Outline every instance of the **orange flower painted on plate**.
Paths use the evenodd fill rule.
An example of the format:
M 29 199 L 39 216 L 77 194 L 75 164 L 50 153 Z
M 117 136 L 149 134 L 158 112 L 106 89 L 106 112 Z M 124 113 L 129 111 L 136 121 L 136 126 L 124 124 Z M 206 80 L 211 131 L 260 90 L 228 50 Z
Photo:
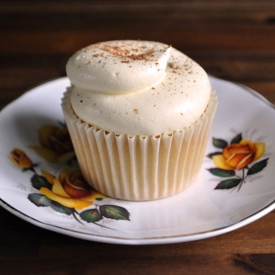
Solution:
M 231 140 L 230 144 L 226 141 L 222 139 L 213 138 L 213 146 L 223 150 L 208 154 L 208 157 L 212 158 L 216 168 L 211 168 L 207 170 L 213 175 L 224 178 L 228 178 L 219 183 L 214 189 L 230 189 L 239 186 L 239 190 L 241 188 L 242 184 L 246 181 L 247 177 L 255 174 L 260 172 L 266 167 L 268 162 L 268 158 L 260 160 L 264 155 L 266 146 L 264 142 L 254 142 L 248 139 L 243 139 L 240 133 Z
M 261 142 L 255 143 L 247 139 L 246 140 L 242 140 L 238 143 L 231 144 L 224 148 L 221 155 L 214 155 L 212 158 L 215 165 L 219 168 L 227 170 L 238 170 L 243 168 L 262 157 L 265 151 L 265 143 Z

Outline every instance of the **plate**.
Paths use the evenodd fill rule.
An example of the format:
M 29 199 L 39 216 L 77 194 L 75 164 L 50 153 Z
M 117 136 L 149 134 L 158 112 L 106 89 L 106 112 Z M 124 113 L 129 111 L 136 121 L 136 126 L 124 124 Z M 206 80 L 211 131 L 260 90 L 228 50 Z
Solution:
M 104 197 L 81 184 L 81 177 L 77 176 L 78 182 L 73 181 L 76 161 L 71 151 L 60 105 L 63 92 L 70 84 L 68 78 L 60 78 L 41 85 L 29 91 L 2 110 L 0 114 L 0 205 L 15 215 L 31 223 L 43 228 L 85 240 L 119 244 L 161 244 L 192 241 L 211 237 L 229 232 L 248 224 L 264 216 L 275 208 L 274 162 L 275 110 L 274 106 L 255 91 L 241 85 L 210 77 L 211 83 L 218 93 L 219 105 L 198 180 L 188 190 L 169 198 L 155 201 L 141 202 L 125 201 Z M 65 185 L 73 190 L 66 191 Z

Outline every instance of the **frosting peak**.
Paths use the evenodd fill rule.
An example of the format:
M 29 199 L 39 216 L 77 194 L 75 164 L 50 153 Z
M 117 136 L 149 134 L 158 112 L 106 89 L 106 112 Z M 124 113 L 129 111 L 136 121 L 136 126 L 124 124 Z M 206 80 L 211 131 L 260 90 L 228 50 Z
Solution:
M 165 44 L 154 42 L 134 41 L 130 40 L 122 41 L 111 41 L 94 44 L 82 49 L 74 54 L 69 60 L 66 67 L 67 74 L 71 81 L 78 89 L 111 94 L 122 94 L 145 90 L 152 87 L 162 81 L 166 74 L 166 68 L 170 55 L 171 47 Z

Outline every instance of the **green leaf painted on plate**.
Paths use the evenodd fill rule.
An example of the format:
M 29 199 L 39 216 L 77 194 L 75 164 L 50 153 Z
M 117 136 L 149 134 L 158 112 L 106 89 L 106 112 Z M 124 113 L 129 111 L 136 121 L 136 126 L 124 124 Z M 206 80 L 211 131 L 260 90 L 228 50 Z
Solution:
M 103 219 L 102 215 L 99 213 L 98 209 L 90 209 L 86 210 L 80 213 L 80 215 L 81 219 L 89 223 L 94 223 L 99 221 Z
M 237 186 L 241 183 L 242 179 L 236 178 L 231 178 L 233 179 L 229 179 L 221 181 L 214 189 L 216 190 L 221 189 L 221 190 L 224 189 L 229 189 L 233 188 Z
M 40 207 L 45 207 L 50 206 L 50 205 L 52 201 L 45 196 L 40 194 L 33 193 L 28 195 L 28 199 L 37 206 Z
M 73 208 L 69 208 L 60 204 L 60 203 L 54 201 L 53 200 L 49 206 L 54 210 L 57 212 L 59 212 L 59 213 L 68 215 L 68 216 L 72 214 L 74 210 Z
M 49 183 L 45 177 L 44 177 L 36 174 L 32 176 L 31 181 L 32 185 L 35 189 L 40 190 L 41 187 L 44 187 L 49 189 L 50 190 L 52 189 L 52 185 Z
M 235 176 L 235 171 L 233 170 L 226 170 L 218 168 L 209 168 L 211 169 L 207 169 L 211 174 L 219 177 L 230 177 Z
M 242 139 L 242 134 L 241 133 L 237 135 L 231 140 L 231 144 L 235 144 L 240 142 L 243 138 Z
M 268 159 L 267 157 L 267 159 L 265 159 L 256 163 L 251 167 L 249 169 L 247 173 L 247 175 L 252 175 L 257 173 L 261 171 L 267 166 L 268 162 L 269 157 Z
M 60 213 L 64 214 L 71 215 L 74 210 L 71 208 L 66 207 L 62 205 L 57 202 L 51 200 L 44 195 L 35 193 L 33 193 L 28 195 L 28 199 L 37 206 L 40 207 L 50 207 L 54 210 Z
M 102 201 L 104 199 L 100 197 L 98 197 L 94 199 L 97 201 Z
M 225 140 L 221 139 L 214 138 L 213 137 L 212 142 L 215 147 L 223 149 L 223 148 L 227 147 L 228 144 Z
M 130 214 L 125 208 L 119 206 L 113 205 L 103 205 L 99 207 L 100 212 L 104 217 L 117 220 L 129 220 Z

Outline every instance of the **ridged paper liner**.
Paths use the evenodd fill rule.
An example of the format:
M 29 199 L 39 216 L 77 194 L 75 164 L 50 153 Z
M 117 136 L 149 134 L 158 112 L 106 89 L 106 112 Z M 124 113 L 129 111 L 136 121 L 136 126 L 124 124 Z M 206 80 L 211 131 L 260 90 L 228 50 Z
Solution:
M 119 199 L 137 201 L 158 199 L 174 195 L 182 191 L 188 187 L 194 182 L 200 170 L 202 163 L 211 127 L 217 105 L 217 98 L 215 92 L 212 91 L 209 103 L 207 108 L 201 117 L 190 127 L 171 133 L 164 133 L 158 136 L 146 136 L 121 134 L 117 135 L 112 132 L 108 132 L 88 124 L 79 119 L 74 113 L 71 107 L 70 98 L 70 89 L 67 90 L 62 101 L 62 108 L 78 161 L 84 177 L 92 187 L 105 195 Z

